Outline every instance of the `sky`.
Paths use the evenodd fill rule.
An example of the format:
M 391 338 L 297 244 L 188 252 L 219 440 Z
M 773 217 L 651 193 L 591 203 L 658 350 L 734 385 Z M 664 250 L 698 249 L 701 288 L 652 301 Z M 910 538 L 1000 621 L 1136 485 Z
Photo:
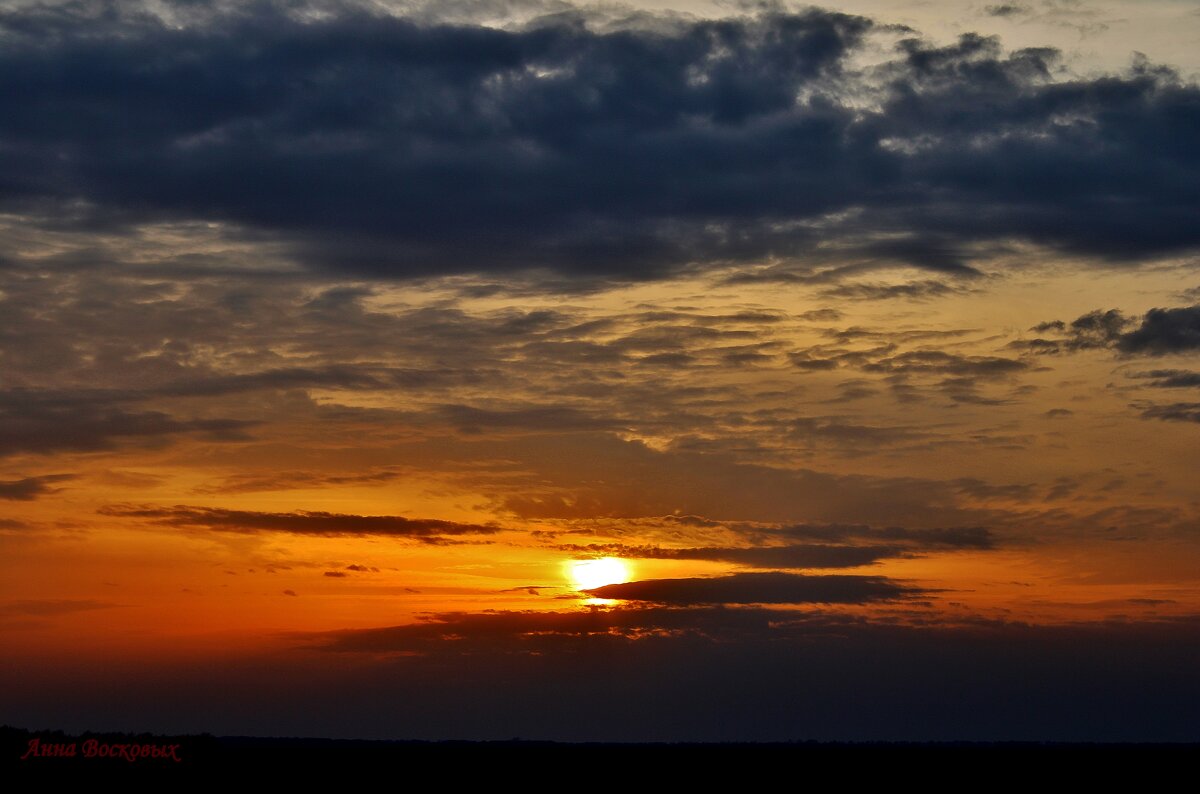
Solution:
M 1191 1 L 847 2 L 818 7 L 777 3 L 349 2 L 0 2 L 0 722 L 25 728 L 361 738 L 604 741 L 970 740 L 1200 741 L 1200 146 L 1200 6 Z

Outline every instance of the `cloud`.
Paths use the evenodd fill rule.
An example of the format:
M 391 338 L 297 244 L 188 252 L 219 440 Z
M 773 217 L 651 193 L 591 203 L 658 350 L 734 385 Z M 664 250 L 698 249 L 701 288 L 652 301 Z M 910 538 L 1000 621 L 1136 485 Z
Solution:
M 23 501 L 29 501 L 44 495 L 55 493 L 59 490 L 49 486 L 53 483 L 74 479 L 76 475 L 66 474 L 55 474 L 30 477 L 9 481 L 0 481 L 0 499 Z
M 850 448 L 862 446 L 877 447 L 919 441 L 935 436 L 937 434 L 911 427 L 887 427 L 855 424 L 838 417 L 809 417 L 793 420 L 790 424 L 790 436 L 813 441 L 826 441 Z
M 965 289 L 959 286 L 951 285 L 941 281 L 927 280 L 912 283 L 891 285 L 862 283 L 844 284 L 823 290 L 821 296 L 829 298 L 871 300 L 883 300 L 898 299 L 921 300 L 965 293 Z
M 236 474 L 225 477 L 215 483 L 197 487 L 192 492 L 204 494 L 223 494 L 296 489 L 329 488 L 342 486 L 381 485 L 403 476 L 403 471 L 392 469 L 382 469 L 358 474 L 336 474 L 306 471 L 274 471 L 262 473 Z
M 258 422 L 229 419 L 179 419 L 161 411 L 131 411 L 119 406 L 129 396 L 99 393 L 12 389 L 0 392 L 0 456 L 26 452 L 40 454 L 64 451 L 97 451 L 111 449 L 120 441 L 140 439 L 150 441 L 183 433 L 199 433 L 210 440 L 222 441 L 246 440 L 246 429 L 256 426 Z
M 583 411 L 569 407 L 553 406 L 525 408 L 499 411 L 481 409 L 463 405 L 447 405 L 439 407 L 439 413 L 462 432 L 469 434 L 480 434 L 486 429 L 503 429 L 543 431 L 550 430 L 567 431 L 578 430 L 615 429 L 616 425 L 610 419 L 592 416 Z
M 523 645 L 537 649 L 542 641 L 574 637 L 616 637 L 633 638 L 648 632 L 693 632 L 707 636 L 744 635 L 769 628 L 769 618 L 780 613 L 765 608 L 729 610 L 709 607 L 692 608 L 687 610 L 652 607 L 605 609 L 578 611 L 499 611 L 487 613 L 437 613 L 420 622 L 399 626 L 298 635 L 297 639 L 326 650 L 342 652 L 438 652 L 455 650 L 449 641 L 456 637 L 466 639 L 471 650 L 504 648 Z
M 994 356 L 966 356 L 934 350 L 919 350 L 902 353 L 863 365 L 863 371 L 893 374 L 939 374 L 985 378 L 996 378 L 1005 377 L 1029 368 L 1029 364 L 1023 361 Z
M 1166 421 L 1200 422 L 1200 402 L 1185 403 L 1181 402 L 1163 405 L 1151 405 L 1142 407 L 1141 417 L 1145 419 L 1154 419 Z
M 816 357 L 811 351 L 795 351 L 788 354 L 790 360 L 793 365 L 802 370 L 809 371 L 827 371 L 837 369 L 839 365 L 838 360 L 834 358 L 822 358 Z
M 1131 374 L 1131 377 L 1149 379 L 1153 381 L 1147 385 L 1157 388 L 1183 388 L 1200 387 L 1200 372 L 1180 370 L 1151 370 L 1151 371 Z
M 1104 621 L 1045 626 L 969 618 L 950 624 L 932 624 L 917 610 L 906 610 L 899 623 L 866 622 L 847 609 L 731 607 L 666 608 L 662 607 L 559 611 L 442 612 L 402 625 L 285 636 L 294 647 L 277 653 L 189 655 L 184 660 L 134 658 L 121 665 L 66 667 L 15 658 L 8 667 L 16 686 L 6 700 L 6 719 L 13 724 L 87 725 L 166 725 L 176 733 L 238 735 L 510 740 L 513 736 L 579 741 L 667 742 L 824 741 L 995 741 L 1196 742 L 1200 689 L 1194 665 L 1200 644 L 1197 618 Z M 170 721 L 163 723 L 163 702 L 171 702 Z M 66 692 L 70 698 L 47 698 L 50 691 Z
M 785 525 L 802 521 L 814 524 L 861 522 L 884 526 L 891 524 L 926 527 L 988 524 L 997 516 L 964 490 L 962 481 L 833 473 L 794 466 L 787 469 L 747 461 L 747 457 L 723 444 L 705 445 L 703 439 L 693 448 L 679 442 L 664 450 L 604 434 L 536 435 L 481 441 L 459 446 L 453 460 L 474 461 L 493 458 L 519 463 L 525 481 L 516 489 L 506 472 L 467 471 L 464 478 L 495 498 L 495 508 L 528 519 L 637 518 L 666 515 L 676 511 L 723 521 L 746 521 Z M 420 447 L 413 452 L 428 455 L 437 447 Z
M 924 548 L 970 549 L 983 550 L 994 548 L 995 540 L 992 532 L 984 527 L 957 527 L 918 529 L 899 527 L 874 528 L 866 525 L 841 525 L 837 524 L 823 525 L 797 524 L 781 526 L 770 533 L 791 538 L 802 538 L 844 542 L 851 539 L 861 539 L 871 541 L 903 541 Z
M 694 638 L 706 641 L 738 641 L 749 644 L 844 629 L 856 619 L 816 612 L 803 612 L 757 607 L 730 608 L 707 606 L 675 607 L 653 606 L 626 606 L 572 611 L 491 611 L 483 613 L 452 612 L 436 613 L 409 625 L 300 634 L 297 641 L 328 651 L 359 653 L 427 653 L 441 657 L 457 654 L 532 652 L 567 649 L 565 643 L 587 639 L 599 644 L 613 641 L 636 643 L 647 638 Z
M 780 546 L 731 547 L 664 548 L 656 546 L 640 546 L 615 543 L 579 545 L 575 544 L 558 545 L 558 550 L 591 556 L 615 556 L 638 559 L 672 559 L 721 561 L 757 568 L 846 568 L 873 564 L 882 559 L 907 556 L 912 552 L 908 547 L 893 545 L 868 545 L 862 546 L 815 544 L 805 544 Z
M 1084 349 L 1107 346 L 1120 339 L 1122 330 L 1133 322 L 1116 310 L 1101 311 L 1097 309 L 1074 320 L 1066 330 L 1070 335 L 1068 346 L 1073 349 Z
M 223 532 L 252 533 L 267 531 L 327 537 L 372 536 L 410 537 L 426 543 L 440 543 L 445 536 L 470 535 L 489 535 L 502 531 L 502 527 L 431 519 L 416 519 L 387 515 L 364 515 L 301 511 L 275 513 L 186 506 L 161 507 L 145 505 L 112 505 L 101 508 L 98 512 L 103 515 L 145 519 L 157 524 L 180 527 L 193 527 Z M 346 575 L 339 571 L 328 575 Z
M 729 604 L 777 603 L 864 603 L 895 600 L 920 594 L 921 590 L 899 584 L 883 577 L 838 575 L 816 576 L 782 573 L 741 573 L 723 577 L 645 580 L 604 586 L 583 591 L 594 597 L 684 605 L 724 603 Z
M 1069 324 L 1059 321 L 1041 323 L 1031 330 L 1050 333 L 1060 336 L 1060 340 L 1038 339 L 1020 343 L 1034 352 L 1056 353 L 1061 349 L 1072 351 L 1092 349 L 1113 349 L 1124 355 L 1141 355 L 1158 356 L 1200 350 L 1200 305 L 1175 308 L 1152 308 L 1138 321 L 1125 316 L 1118 310 L 1096 310 L 1081 316 Z
M 1122 353 L 1133 354 L 1160 355 L 1196 350 L 1200 350 L 1200 305 L 1169 309 L 1154 308 L 1147 312 L 1139 327 L 1118 337 L 1117 347 Z
M 1029 13 L 1030 9 L 1027 5 L 1015 3 L 1003 3 L 985 6 L 985 11 L 988 15 L 996 17 L 1011 17 L 1024 15 Z
M 393 12 L 364 5 L 197 3 L 167 20 L 134 2 L 98 17 L 85 3 L 8 8 L 1 16 L 0 92 L 7 100 L 0 126 L 0 207 L 36 226 L 119 232 L 157 222 L 203 221 L 245 230 L 313 269 L 387 277 L 542 268 L 573 278 L 648 278 L 680 269 L 836 256 L 870 265 L 904 263 L 944 273 L 973 273 L 972 258 L 1019 240 L 1103 260 L 1129 262 L 1196 248 L 1197 154 L 1194 147 L 1199 89 L 1165 69 L 1140 64 L 1125 74 L 1056 79 L 1057 52 L 1042 48 L 1005 53 L 995 39 L 967 33 L 948 47 L 907 39 L 873 71 L 851 68 L 880 27 L 867 18 L 813 9 L 706 19 L 638 14 L 618 22 L 597 12 L 567 11 L 504 27 Z
M 271 369 L 252 373 L 226 375 L 207 373 L 202 377 L 176 381 L 142 392 L 137 396 L 147 398 L 160 397 L 215 396 L 270 389 L 314 388 L 357 390 L 413 389 L 432 385 L 468 383 L 474 380 L 461 371 L 447 369 L 429 370 L 388 367 L 366 362 L 353 365 L 332 365 L 321 367 L 292 367 Z

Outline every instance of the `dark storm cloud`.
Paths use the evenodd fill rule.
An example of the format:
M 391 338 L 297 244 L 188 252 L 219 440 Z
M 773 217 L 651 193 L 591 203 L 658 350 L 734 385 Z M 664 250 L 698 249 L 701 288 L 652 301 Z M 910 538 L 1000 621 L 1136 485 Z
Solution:
M 508 29 L 407 19 L 357 5 L 322 6 L 319 14 L 291 4 L 189 5 L 170 25 L 132 5 L 69 4 L 9 9 L 0 14 L 0 99 L 0 206 L 37 223 L 111 230 L 158 220 L 227 221 L 284 241 L 301 260 L 324 269 L 386 276 L 547 267 L 568 275 L 652 276 L 680 266 L 787 259 L 835 244 L 840 255 L 870 264 L 902 262 L 949 273 L 970 273 L 970 256 L 1016 238 L 1074 253 L 1123 262 L 1186 250 L 1200 243 L 1197 227 L 1200 89 L 1145 63 L 1125 74 L 1054 80 L 1056 53 L 1042 48 L 1003 53 L 995 40 L 969 34 L 946 48 L 906 39 L 889 63 L 863 74 L 846 67 L 876 26 L 864 18 L 813 9 L 713 20 L 636 16 L 619 23 L 572 11 Z
M 691 578 L 646 580 L 602 586 L 583 591 L 595 597 L 610 599 L 643 601 L 678 605 L 727 603 L 731 604 L 774 603 L 785 604 L 814 603 L 864 603 L 895 600 L 920 594 L 925 591 L 902 585 L 883 577 L 838 575 L 811 576 L 787 573 L 765 572 L 761 573 L 741 573 L 715 578 Z
M 144 505 L 111 505 L 98 510 L 102 515 L 150 520 L 154 523 L 169 526 L 200 528 L 215 531 L 247 534 L 267 531 L 327 537 L 358 536 L 373 536 L 410 537 L 426 543 L 439 543 L 444 536 L 494 534 L 501 531 L 501 527 L 431 519 L 415 519 L 398 516 L 381 516 L 302 511 L 275 513 L 186 506 L 161 507 Z
M 621 544 L 591 544 L 587 545 L 559 545 L 556 549 L 592 556 L 615 556 L 637 559 L 670 559 L 719 561 L 757 568 L 813 569 L 832 568 L 849 568 L 873 564 L 883 559 L 910 556 L 909 548 L 896 545 L 867 545 L 861 546 L 814 544 L 779 546 L 733 547 L 667 548 L 653 546 L 632 546 Z
M 73 479 L 76 475 L 66 474 L 36 476 L 6 481 L 0 481 L 0 499 L 23 501 L 29 501 L 44 495 L 56 493 L 58 489 L 52 487 L 53 483 Z

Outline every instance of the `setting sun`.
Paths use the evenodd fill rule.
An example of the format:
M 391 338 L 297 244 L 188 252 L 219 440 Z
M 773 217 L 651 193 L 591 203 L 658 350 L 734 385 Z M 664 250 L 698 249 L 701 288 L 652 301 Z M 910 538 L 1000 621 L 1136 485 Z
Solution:
M 572 560 L 567 563 L 569 574 L 577 589 L 582 590 L 587 590 L 611 584 L 627 582 L 630 577 L 629 566 L 625 561 L 615 558 L 607 557 L 599 559 Z
M 1042 743 L 1200 746 L 1200 45 L 1200 0 L 862 0 L 736 3 L 719 0 L 402 1 L 0 0 L 0 767 L 102 771 L 129 761 L 75 746 L 127 748 L 179 750 L 183 773 L 240 769 L 249 756 L 290 772 L 275 738 L 297 737 L 300 769 L 351 751 L 344 768 L 443 766 L 454 755 L 490 778 L 514 737 L 582 756 L 637 743 L 662 743 L 673 769 L 696 764 L 746 743 L 797 745 L 772 755 L 804 762 L 855 741 L 901 747 L 927 742 Z M 1106 766 L 1108 751 L 1085 751 L 1071 770 Z

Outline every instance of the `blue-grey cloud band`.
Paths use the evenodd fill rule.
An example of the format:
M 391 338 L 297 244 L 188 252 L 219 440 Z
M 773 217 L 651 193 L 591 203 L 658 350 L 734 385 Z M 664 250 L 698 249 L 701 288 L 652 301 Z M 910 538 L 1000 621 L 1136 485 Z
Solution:
M 647 278 L 685 267 L 816 256 L 834 246 L 842 257 L 970 273 L 974 254 L 1018 240 L 1113 262 L 1182 252 L 1199 245 L 1200 88 L 1145 62 L 1125 73 L 1083 78 L 1063 76 L 1053 49 L 1003 50 L 995 39 L 969 34 L 945 48 L 906 38 L 877 68 L 855 69 L 856 57 L 880 25 L 866 18 L 819 10 L 709 20 L 639 17 L 620 25 L 591 23 L 584 12 L 547 17 L 507 29 L 406 19 L 349 5 L 306 17 L 270 3 L 225 11 L 196 5 L 188 23 L 174 26 L 136 10 L 93 15 L 86 4 L 12 9 L 0 15 L 0 208 L 39 222 L 111 231 L 165 219 L 225 222 L 286 243 L 297 260 L 320 270 L 391 277 L 546 268 L 568 276 Z

